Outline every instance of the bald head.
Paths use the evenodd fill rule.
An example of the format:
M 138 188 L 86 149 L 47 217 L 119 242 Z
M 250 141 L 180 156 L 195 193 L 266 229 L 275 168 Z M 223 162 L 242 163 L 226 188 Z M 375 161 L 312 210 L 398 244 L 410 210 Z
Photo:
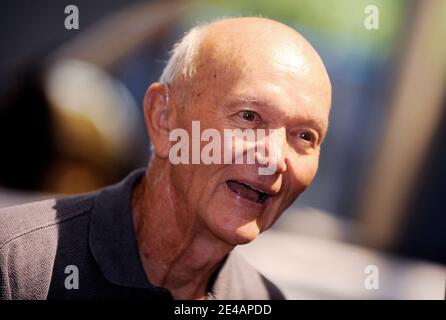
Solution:
M 312 67 L 323 68 L 322 64 L 318 55 L 309 43 L 298 33 L 294 30 L 283 24 L 275 21 L 263 18 L 237 18 L 222 20 L 212 23 L 203 29 L 203 35 L 197 58 L 206 60 L 210 55 L 218 61 L 230 63 L 234 63 L 241 68 L 245 67 L 253 67 L 250 61 L 281 65 L 285 67 L 293 68 L 295 72 L 305 72 Z
M 221 90 L 221 80 L 232 81 L 261 68 L 274 68 L 276 72 L 291 72 L 308 81 L 315 81 L 331 98 L 331 85 L 325 68 L 319 56 L 309 42 L 293 29 L 281 23 L 266 18 L 250 17 L 224 19 L 208 24 L 195 27 L 175 46 L 170 59 L 161 77 L 161 82 L 169 83 L 176 87 L 177 95 L 184 98 L 193 97 L 192 94 L 208 89 L 209 84 L 215 83 L 216 78 L 220 79 L 218 85 Z

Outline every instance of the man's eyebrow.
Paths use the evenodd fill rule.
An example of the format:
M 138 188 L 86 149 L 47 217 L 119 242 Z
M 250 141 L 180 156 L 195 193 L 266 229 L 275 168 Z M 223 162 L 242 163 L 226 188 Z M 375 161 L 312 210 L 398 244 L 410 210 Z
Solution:
M 249 96 L 243 96 L 238 99 L 239 101 L 239 103 L 246 103 L 270 108 L 275 110 L 276 106 L 268 100 L 262 98 Z
M 328 122 L 327 125 L 324 121 L 317 119 L 304 119 L 303 122 L 308 124 L 314 127 L 320 131 L 322 133 L 326 131 L 328 126 Z
M 264 99 L 260 97 L 256 97 L 243 95 L 235 98 L 225 106 L 228 108 L 239 107 L 243 105 L 248 105 L 258 107 L 267 111 L 280 111 L 280 109 L 272 102 L 266 99 Z

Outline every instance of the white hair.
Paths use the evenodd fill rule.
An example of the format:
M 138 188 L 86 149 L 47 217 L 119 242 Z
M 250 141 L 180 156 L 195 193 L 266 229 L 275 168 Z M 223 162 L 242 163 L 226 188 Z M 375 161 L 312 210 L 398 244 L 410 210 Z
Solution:
M 173 82 L 177 77 L 182 76 L 185 80 L 190 80 L 197 70 L 198 56 L 199 50 L 206 28 L 210 25 L 216 22 L 237 17 L 238 16 L 220 16 L 210 21 L 199 23 L 184 34 L 173 46 L 173 48 L 170 52 L 170 57 L 159 79 L 159 82 L 168 84 Z
M 173 83 L 174 80 L 180 76 L 189 80 L 195 73 L 197 69 L 197 57 L 203 34 L 203 31 L 209 23 L 201 24 L 194 27 L 184 34 L 182 38 L 174 44 L 173 48 L 170 52 L 170 57 L 160 76 L 159 81 L 161 83 L 168 84 Z M 151 163 L 155 155 L 153 143 L 150 142 L 151 158 L 150 156 L 149 163 Z
M 198 25 L 188 31 L 178 42 L 174 44 L 173 48 L 170 53 L 170 57 L 159 79 L 160 83 L 172 83 L 179 75 L 185 79 L 191 79 L 197 69 L 197 58 L 199 49 L 203 35 L 203 31 L 208 24 L 208 23 L 204 24 Z

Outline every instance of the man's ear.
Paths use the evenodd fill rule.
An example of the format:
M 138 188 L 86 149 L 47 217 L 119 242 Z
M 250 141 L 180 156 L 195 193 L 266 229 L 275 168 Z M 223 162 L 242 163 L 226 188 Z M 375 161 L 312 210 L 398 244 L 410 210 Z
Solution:
M 169 94 L 167 85 L 159 83 L 153 83 L 148 87 L 144 100 L 144 116 L 147 129 L 151 142 L 153 145 L 156 155 L 161 158 L 167 158 L 169 154 L 170 143 L 169 138 L 170 129 L 169 122 L 169 116 L 171 116 L 171 108 L 169 104 Z

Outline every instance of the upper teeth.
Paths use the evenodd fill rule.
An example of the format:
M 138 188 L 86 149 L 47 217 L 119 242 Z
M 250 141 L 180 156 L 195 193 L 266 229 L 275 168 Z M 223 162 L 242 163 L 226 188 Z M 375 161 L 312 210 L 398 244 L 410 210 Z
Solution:
M 244 184 L 257 191 L 261 193 L 266 193 L 266 194 L 268 193 L 262 190 L 260 190 L 254 187 L 249 184 L 244 183 Z

